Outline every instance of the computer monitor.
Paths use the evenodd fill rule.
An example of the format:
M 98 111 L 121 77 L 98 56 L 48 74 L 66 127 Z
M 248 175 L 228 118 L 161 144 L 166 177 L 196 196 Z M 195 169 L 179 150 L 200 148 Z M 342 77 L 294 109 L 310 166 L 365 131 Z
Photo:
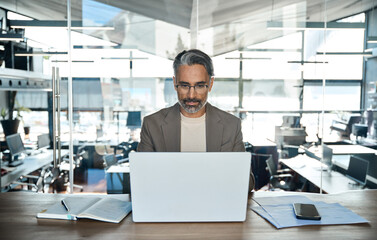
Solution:
M 133 128 L 141 127 L 141 112 L 139 111 L 129 111 L 128 113 L 127 120 L 127 124 L 126 122 L 127 127 L 135 127 Z
M 368 125 L 364 124 L 356 124 L 356 123 L 352 125 L 352 134 L 357 137 L 362 136 L 360 137 L 365 137 L 365 138 L 367 137 L 368 129 Z
M 350 158 L 349 164 L 346 176 L 348 177 L 355 181 L 359 184 L 361 185 L 365 185 L 366 183 L 366 178 L 369 166 L 369 161 L 363 159 L 359 157 L 355 156 L 352 155 Z
M 324 144 L 323 147 L 323 158 L 322 163 L 323 163 L 328 166 L 328 170 L 331 170 L 332 168 L 332 163 L 333 149 Z
M 50 139 L 49 134 L 43 134 L 36 137 L 38 138 L 37 141 L 37 145 L 38 149 L 44 149 L 50 147 Z
M 22 162 L 18 161 L 17 161 L 22 154 L 23 153 L 25 152 L 24 144 L 23 143 L 21 137 L 19 133 L 15 133 L 17 134 L 10 135 L 6 137 L 6 140 L 11 156 L 9 159 L 9 166 L 16 166 L 22 164 Z

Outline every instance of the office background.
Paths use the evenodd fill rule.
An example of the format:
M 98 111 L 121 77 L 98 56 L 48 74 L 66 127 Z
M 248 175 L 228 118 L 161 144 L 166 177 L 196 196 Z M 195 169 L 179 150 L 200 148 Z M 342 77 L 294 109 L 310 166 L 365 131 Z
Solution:
M 158 1 L 114 1 L 72 0 L 72 26 L 81 26 L 71 30 L 72 49 L 68 49 L 68 34 L 66 28 L 57 26 L 67 21 L 67 6 L 65 1 L 13 0 L 0 0 L 0 14 L 3 38 L 22 35 L 23 41 L 4 39 L 0 40 L 0 108 L 8 109 L 12 102 L 12 96 L 16 91 L 15 108 L 31 111 L 21 111 L 22 119 L 18 130 L 24 141 L 36 141 L 39 134 L 52 132 L 51 111 L 52 107 L 51 76 L 53 67 L 59 68 L 61 95 L 61 139 L 68 142 L 69 132 L 73 132 L 75 146 L 86 145 L 87 152 L 82 156 L 85 170 L 76 174 L 75 179 L 88 185 L 87 191 L 103 191 L 105 182 L 106 155 L 112 153 L 119 143 L 130 143 L 139 141 L 140 119 L 177 101 L 172 81 L 172 60 L 179 51 L 189 48 L 199 48 L 213 57 L 215 72 L 215 85 L 209 96 L 209 102 L 242 118 L 244 141 L 256 145 L 266 140 L 279 140 L 277 126 L 304 128 L 305 136 L 297 141 L 316 142 L 321 138 L 325 142 L 353 141 L 362 140 L 372 146 L 376 146 L 377 130 L 377 115 L 376 110 L 377 84 L 377 24 L 376 1 L 371 0 L 271 1 Z M 68 126 L 68 78 L 70 68 L 73 81 L 73 130 Z M 353 122 L 368 125 L 367 134 L 358 137 L 351 133 Z M 32 28 L 30 20 L 44 20 Z M 68 64 L 68 52 L 71 52 L 72 62 Z M 23 127 L 31 127 L 26 135 Z M 288 119 L 295 119 L 299 117 L 299 123 Z

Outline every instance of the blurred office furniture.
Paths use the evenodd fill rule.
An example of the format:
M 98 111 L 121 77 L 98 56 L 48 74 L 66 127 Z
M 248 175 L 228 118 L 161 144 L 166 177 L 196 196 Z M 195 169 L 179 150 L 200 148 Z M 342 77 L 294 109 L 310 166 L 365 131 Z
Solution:
M 297 156 L 299 153 L 299 148 L 300 148 L 299 146 L 291 145 L 282 145 L 281 154 L 281 158 L 285 159 L 287 158 L 291 158 Z
M 122 155 L 106 154 L 108 155 L 104 156 L 105 168 L 107 187 L 107 194 L 126 194 L 130 193 L 130 180 L 129 171 L 130 173 L 128 162 L 128 158 L 122 160 Z
M 250 142 L 245 143 L 245 147 L 246 151 L 251 152 L 252 157 L 251 166 L 252 173 L 254 174 L 255 180 L 255 191 L 260 189 L 269 183 L 269 175 L 266 169 L 266 161 L 271 155 L 273 160 L 277 163 L 279 158 L 276 144 L 266 139 L 257 139 L 259 140 L 254 140 Z
M 127 121 L 126 126 L 131 129 L 140 128 L 141 126 L 141 111 L 128 111 Z
M 288 191 L 290 191 L 294 190 L 294 185 L 293 176 L 288 169 L 278 170 L 278 166 L 277 165 L 274 161 L 272 157 L 273 156 L 271 156 L 267 158 L 266 163 L 268 171 L 270 175 L 270 180 L 268 185 L 268 189 L 271 190 L 280 189 Z
M 23 164 L 16 167 L 14 171 L 9 172 L 1 177 L 1 188 L 6 191 L 10 190 L 14 187 L 23 182 L 31 183 L 27 180 L 28 176 L 35 186 L 30 186 L 34 189 L 42 190 L 41 186 L 44 186 L 46 182 L 46 173 L 51 166 L 53 154 L 53 150 L 47 150 L 38 154 L 25 157 Z M 68 150 L 62 150 L 62 155 L 68 154 Z M 33 172 L 38 172 L 40 174 L 32 175 Z M 34 177 L 37 176 L 38 178 Z
M 296 128 L 284 127 L 280 126 L 276 126 L 275 129 L 275 141 L 279 149 L 280 149 L 285 145 L 301 145 L 305 143 L 307 134 L 305 129 L 304 127 Z
M 336 119 L 332 121 L 332 126 L 331 124 L 330 129 L 338 132 L 342 138 L 348 139 L 350 138 L 350 134 L 352 131 L 352 125 L 361 121 L 361 116 L 359 115 L 353 115 L 349 116 L 344 119 Z
M 25 148 L 20 135 L 19 133 L 17 133 L 10 135 L 6 136 L 6 141 L 10 152 L 10 156 L 8 160 L 8 166 L 11 167 L 15 167 L 22 164 L 23 163 L 23 159 L 25 156 L 26 149 Z
M 137 151 L 137 149 L 139 142 L 133 141 L 132 140 L 127 142 L 122 142 L 115 147 L 114 148 L 114 154 L 119 155 L 117 154 L 122 154 L 123 156 L 123 158 L 128 158 L 129 153 L 132 151 Z
M 283 122 L 281 126 L 283 127 L 294 128 L 299 128 L 301 127 L 300 120 L 301 119 L 300 116 L 283 116 Z
M 66 149 L 67 154 L 63 155 L 61 162 L 55 167 L 51 165 L 46 170 L 44 177 L 44 184 L 46 185 L 45 189 L 47 190 L 51 187 L 52 192 L 57 193 L 62 192 L 67 190 L 70 185 L 69 180 L 69 172 L 70 168 L 69 159 L 69 153 Z M 74 149 L 73 166 L 74 175 L 77 176 L 76 171 L 81 165 L 85 151 L 83 147 Z M 83 186 L 77 184 L 73 184 L 73 188 L 78 188 L 82 193 L 83 189 Z M 75 181 L 79 180 L 74 176 Z
M 305 143 L 307 134 L 304 127 L 300 124 L 300 117 L 298 116 L 283 116 L 283 122 L 281 126 L 276 126 L 275 129 L 275 141 L 277 145 L 277 147 L 281 150 L 283 145 L 297 145 L 297 146 Z
M 348 184 L 351 183 L 357 183 L 344 175 L 338 172 L 334 171 L 320 171 L 326 169 L 324 164 L 321 166 L 321 162 L 313 158 L 309 157 L 305 155 L 299 155 L 295 157 L 288 159 L 281 159 L 280 162 L 285 165 L 291 169 L 304 179 L 304 183 L 301 190 L 304 191 L 308 191 L 319 192 L 320 187 L 322 187 L 322 192 L 331 194 L 334 193 L 338 193 L 351 190 L 359 190 L 363 188 L 354 184 Z
M 361 138 L 360 137 L 366 138 L 367 137 L 368 129 L 368 125 L 364 124 L 358 124 L 356 123 L 352 125 L 352 134 L 356 137 L 356 141 L 357 141 Z
M 37 136 L 37 148 L 40 149 L 50 148 L 50 137 L 48 133 L 46 134 L 42 134 Z
M 346 176 L 350 178 L 356 182 L 356 184 L 362 186 L 362 187 L 366 185 L 367 181 L 367 175 L 369 167 L 369 161 L 364 160 L 360 157 L 355 156 L 351 156 L 349 162 L 349 164 L 347 170 L 347 174 Z
M 76 170 L 77 169 L 81 167 L 83 159 L 84 154 L 86 153 L 85 148 L 85 146 L 79 146 L 74 153 L 73 162 L 73 169 L 75 177 L 73 178 L 77 181 L 79 179 L 75 178 L 80 174 L 75 174 Z M 61 172 L 61 179 L 63 179 L 63 182 L 65 187 L 69 187 L 70 186 L 69 177 L 69 158 L 65 157 L 61 163 L 59 167 L 59 169 Z M 73 188 L 78 188 L 82 193 L 83 189 L 83 186 L 78 184 L 73 184 Z

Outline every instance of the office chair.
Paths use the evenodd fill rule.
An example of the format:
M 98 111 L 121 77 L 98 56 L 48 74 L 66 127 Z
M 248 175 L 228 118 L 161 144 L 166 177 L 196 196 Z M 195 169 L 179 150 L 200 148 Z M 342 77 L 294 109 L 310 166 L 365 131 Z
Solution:
M 299 153 L 299 146 L 291 145 L 283 145 L 282 148 L 281 157 L 282 159 L 291 158 L 297 156 Z
M 129 153 L 132 151 L 137 151 L 137 149 L 139 142 L 134 141 L 130 141 L 128 142 L 123 142 L 117 145 L 114 150 L 114 154 L 119 154 L 121 151 L 121 153 L 123 156 L 123 158 L 128 158 Z
M 116 154 L 118 155 L 112 154 L 107 154 L 103 156 L 104 164 L 104 168 L 107 169 L 111 166 L 114 165 L 126 162 L 130 161 L 129 160 L 128 158 L 123 158 L 123 155 L 121 154 Z
M 55 194 L 55 192 L 60 192 L 65 191 L 68 187 L 69 189 L 70 183 L 68 182 L 69 176 L 68 178 L 69 168 L 69 156 L 67 155 L 62 157 L 62 161 L 61 162 L 57 168 L 55 168 L 51 165 L 48 170 L 47 169 L 44 178 L 44 185 L 46 185 L 44 188 L 48 190 L 49 186 L 52 186 L 52 190 Z M 83 158 L 83 156 L 86 152 L 85 151 L 85 146 L 79 146 L 77 149 L 75 154 L 73 158 L 73 165 L 74 163 L 73 169 L 80 166 Z M 83 186 L 77 184 L 73 184 L 73 188 L 77 188 L 82 192 L 83 190 Z
M 293 175 L 284 170 L 279 170 L 277 169 L 277 165 L 274 161 L 271 155 L 266 161 L 267 169 L 269 172 L 270 176 L 270 180 L 268 185 L 268 189 L 270 190 L 281 189 L 287 191 L 295 190 L 294 189 Z

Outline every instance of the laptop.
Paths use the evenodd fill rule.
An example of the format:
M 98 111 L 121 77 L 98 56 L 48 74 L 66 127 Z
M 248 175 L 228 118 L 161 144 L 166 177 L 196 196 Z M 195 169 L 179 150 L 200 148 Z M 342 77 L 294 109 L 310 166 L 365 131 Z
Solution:
M 193 152 L 189 153 L 179 152 L 131 152 L 129 156 L 130 164 L 130 176 L 133 222 L 237 222 L 246 220 L 246 216 L 248 197 L 248 191 L 251 163 L 251 154 L 247 152 L 207 152 L 203 153 Z

